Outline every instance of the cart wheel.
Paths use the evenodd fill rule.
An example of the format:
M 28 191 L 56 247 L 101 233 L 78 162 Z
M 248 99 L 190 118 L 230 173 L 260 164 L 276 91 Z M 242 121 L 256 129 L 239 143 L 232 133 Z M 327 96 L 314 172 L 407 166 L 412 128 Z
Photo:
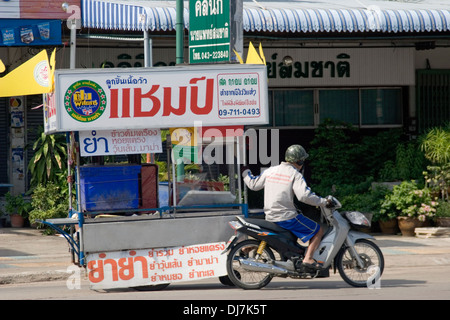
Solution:
M 134 289 L 138 291 L 157 291 L 162 290 L 169 286 L 170 283 L 162 283 L 164 284 L 151 285 L 143 286 L 131 287 Z

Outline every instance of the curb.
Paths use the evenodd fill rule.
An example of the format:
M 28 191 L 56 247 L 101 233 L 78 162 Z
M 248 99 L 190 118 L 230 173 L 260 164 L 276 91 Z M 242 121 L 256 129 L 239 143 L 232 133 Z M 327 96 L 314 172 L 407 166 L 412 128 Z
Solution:
M 0 275 L 0 285 L 9 284 L 31 283 L 34 282 L 42 282 L 58 280 L 66 280 L 72 275 L 64 270 L 52 270 L 54 271 L 32 272 L 25 272 L 13 274 Z

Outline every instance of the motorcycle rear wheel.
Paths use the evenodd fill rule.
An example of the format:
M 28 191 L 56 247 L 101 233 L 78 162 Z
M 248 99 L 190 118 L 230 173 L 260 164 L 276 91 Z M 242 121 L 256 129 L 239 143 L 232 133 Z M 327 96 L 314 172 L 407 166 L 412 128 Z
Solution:
M 336 258 L 337 269 L 344 281 L 354 287 L 372 287 L 380 283 L 378 282 L 384 270 L 384 257 L 379 247 L 371 241 L 364 239 L 360 239 L 355 242 L 354 248 L 364 264 L 363 269 L 359 266 L 355 258 L 351 254 L 349 248 L 342 249 Z
M 245 270 L 240 264 L 239 259 L 255 258 L 260 241 L 254 240 L 244 240 L 236 245 L 229 253 L 227 261 L 227 270 L 229 279 L 237 286 L 244 289 L 259 289 L 269 284 L 273 277 L 271 274 L 263 272 L 257 272 Z M 269 260 L 274 260 L 275 256 L 270 248 L 266 247 L 257 261 L 264 263 Z

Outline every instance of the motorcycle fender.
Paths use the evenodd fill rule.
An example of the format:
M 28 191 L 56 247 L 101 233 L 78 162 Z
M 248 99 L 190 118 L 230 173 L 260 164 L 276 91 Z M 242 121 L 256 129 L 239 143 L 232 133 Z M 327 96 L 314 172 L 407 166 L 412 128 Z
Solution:
M 234 247 L 237 242 L 239 238 L 237 235 L 232 235 L 234 236 L 231 236 L 227 243 L 226 247 L 222 253 L 220 254 L 223 254 L 227 252 L 232 248 Z
M 352 246 L 353 246 L 358 239 L 370 239 L 375 240 L 375 238 L 374 237 L 370 235 L 365 233 L 352 230 L 348 233 L 347 237 L 347 241 L 349 241 Z

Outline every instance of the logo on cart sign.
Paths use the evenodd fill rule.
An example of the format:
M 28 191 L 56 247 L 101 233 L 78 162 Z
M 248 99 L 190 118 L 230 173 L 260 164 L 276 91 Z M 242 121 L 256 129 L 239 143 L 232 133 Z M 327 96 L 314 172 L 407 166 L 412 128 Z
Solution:
M 64 97 L 64 106 L 71 117 L 76 120 L 82 122 L 92 122 L 99 118 L 105 111 L 107 103 L 106 95 L 101 86 L 94 82 L 89 80 L 83 80 L 73 83 L 68 89 Z

